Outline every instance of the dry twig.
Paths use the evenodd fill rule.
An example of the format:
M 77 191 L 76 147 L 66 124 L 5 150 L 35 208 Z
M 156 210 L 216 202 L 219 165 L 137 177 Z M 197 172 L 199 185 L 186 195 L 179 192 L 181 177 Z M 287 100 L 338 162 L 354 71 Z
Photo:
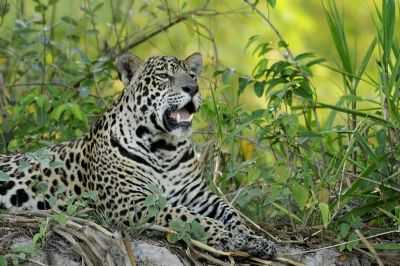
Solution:
M 351 240 L 343 242 L 337 244 L 324 247 L 310 250 L 299 252 L 292 253 L 286 254 L 284 255 L 292 256 L 297 255 L 301 255 L 311 253 L 315 253 L 315 252 L 327 249 L 334 248 L 344 245 L 356 242 L 362 240 L 360 239 L 355 239 Z M 400 232 L 400 230 L 393 230 L 389 231 L 365 237 L 365 239 L 372 239 L 381 236 L 391 234 L 399 234 Z
M 380 266 L 384 266 L 383 262 L 382 262 L 377 253 L 375 249 L 363 235 L 357 228 L 355 231 L 358 236 L 360 239 L 365 245 L 374 257 L 377 262 L 378 265 Z
M 133 252 L 131 243 L 128 240 L 124 238 L 122 241 L 128 256 L 131 266 L 136 266 L 136 264 L 137 266 L 136 259 Z

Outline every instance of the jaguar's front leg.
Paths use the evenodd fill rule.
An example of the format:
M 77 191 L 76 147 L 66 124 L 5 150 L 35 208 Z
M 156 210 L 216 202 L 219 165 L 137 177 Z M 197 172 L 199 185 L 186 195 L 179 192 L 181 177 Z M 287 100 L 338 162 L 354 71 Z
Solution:
M 211 218 L 199 215 L 183 206 L 171 207 L 173 206 L 167 206 L 160 211 L 157 215 L 155 219 L 155 223 L 162 226 L 166 227 L 170 227 L 171 221 L 176 220 L 180 220 L 184 222 L 190 223 L 193 221 L 197 221 L 203 228 L 207 235 L 207 244 L 212 246 L 218 249 L 224 249 L 229 239 L 229 231 L 225 230 L 225 226 L 221 222 Z
M 207 244 L 224 251 L 245 251 L 254 256 L 265 258 L 270 258 L 274 256 L 276 252 L 273 243 L 263 238 L 250 233 L 249 229 L 245 232 L 239 233 L 228 229 L 228 227 L 221 222 L 212 218 L 200 215 L 182 206 L 173 207 L 167 206 L 159 212 L 155 219 L 155 223 L 169 228 L 171 221 L 175 219 L 190 223 L 194 220 L 201 224 L 207 234 Z
M 130 203 L 126 209 L 123 209 L 118 212 L 114 212 L 112 216 L 113 223 L 122 222 L 128 225 L 132 222 L 144 221 L 169 228 L 172 220 L 180 220 L 189 223 L 193 221 L 198 221 L 207 234 L 207 244 L 221 250 L 233 250 L 230 241 L 233 236 L 230 232 L 226 230 L 223 223 L 214 219 L 200 215 L 190 210 L 183 206 L 174 206 L 168 205 L 157 212 L 155 216 L 150 216 L 149 210 L 144 203 L 148 196 L 143 193 L 137 193 L 132 193 L 130 198 L 125 201 Z
M 228 209 L 224 211 L 228 217 L 220 220 L 201 214 L 198 209 L 189 208 L 178 204 L 169 204 L 158 212 L 155 217 L 147 217 L 148 221 L 164 227 L 170 227 L 171 220 L 179 220 L 190 223 L 195 220 L 202 226 L 207 234 L 207 244 L 221 250 L 228 251 L 245 251 L 254 256 L 265 258 L 273 257 L 276 253 L 275 247 L 272 242 L 257 236 L 249 229 L 245 226 L 236 212 L 232 209 Z M 149 214 L 147 207 L 143 203 L 146 197 L 144 194 L 141 198 L 131 198 L 132 202 L 131 206 L 135 206 L 134 211 L 132 207 L 129 212 L 118 212 L 126 214 L 124 217 L 119 217 L 119 219 L 126 220 L 136 220 L 141 219 Z M 223 201 L 219 198 L 216 199 L 222 203 L 213 206 L 223 208 Z M 212 199 L 216 195 L 210 195 Z
M 276 248 L 274 243 L 258 235 L 247 226 L 236 210 L 228 205 L 224 200 L 213 193 L 201 183 L 197 187 L 200 189 L 195 189 L 187 188 L 191 191 L 191 195 L 184 198 L 180 198 L 176 200 L 175 204 L 182 204 L 197 214 L 221 222 L 224 226 L 224 230 L 228 232 L 229 244 L 225 249 L 238 250 L 245 251 L 252 255 L 257 257 L 268 258 L 274 257 L 276 254 Z M 186 201 L 185 198 L 190 198 L 194 200 Z

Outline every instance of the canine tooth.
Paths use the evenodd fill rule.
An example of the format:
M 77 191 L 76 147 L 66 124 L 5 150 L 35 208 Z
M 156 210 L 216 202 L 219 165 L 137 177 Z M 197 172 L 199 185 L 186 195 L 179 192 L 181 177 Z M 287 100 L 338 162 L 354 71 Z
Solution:
M 181 119 L 179 112 L 176 114 L 176 121 L 179 123 Z
M 193 114 L 190 114 L 189 118 L 188 116 L 188 121 L 191 121 L 193 117 Z

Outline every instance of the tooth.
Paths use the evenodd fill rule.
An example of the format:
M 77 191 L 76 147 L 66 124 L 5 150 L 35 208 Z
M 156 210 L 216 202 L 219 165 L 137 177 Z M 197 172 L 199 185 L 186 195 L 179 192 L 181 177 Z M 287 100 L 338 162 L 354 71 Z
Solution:
M 180 116 L 180 115 L 178 112 L 176 116 L 176 121 L 179 123 L 181 119 Z
M 188 116 L 188 121 L 191 121 L 193 117 L 193 114 L 190 114 L 189 118 Z

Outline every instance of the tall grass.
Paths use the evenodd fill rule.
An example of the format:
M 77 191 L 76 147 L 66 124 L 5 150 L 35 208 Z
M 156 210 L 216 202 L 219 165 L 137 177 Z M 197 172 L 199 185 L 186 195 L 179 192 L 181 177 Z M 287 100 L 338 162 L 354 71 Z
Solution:
M 378 232 L 391 238 L 400 225 L 400 193 L 399 102 L 400 79 L 399 46 L 399 3 L 393 0 L 384 0 L 372 10 L 376 31 L 375 37 L 370 40 L 366 50 L 361 51 L 351 46 L 347 32 L 345 15 L 333 0 L 322 1 L 327 26 L 338 58 L 335 68 L 331 62 L 325 62 L 312 53 L 294 53 L 283 39 L 283 34 L 278 32 L 276 43 L 267 41 L 261 36 L 250 37 L 248 45 L 259 61 L 251 76 L 237 75 L 235 82 L 227 82 L 225 77 L 221 88 L 232 87 L 237 89 L 240 96 L 245 90 L 252 90 L 256 96 L 265 98 L 267 106 L 253 112 L 244 112 L 239 106 L 229 107 L 233 103 L 225 100 L 218 102 L 219 113 L 227 122 L 219 125 L 223 143 L 241 142 L 239 150 L 225 146 L 220 148 L 231 156 L 225 155 L 227 173 L 221 180 L 221 185 L 228 191 L 232 191 L 232 198 L 239 206 L 246 207 L 245 212 L 261 221 L 274 224 L 275 228 L 283 225 L 293 233 L 320 236 L 323 241 L 343 243 L 339 248 L 350 250 L 364 246 L 358 241 L 360 233 L 365 236 L 371 236 Z M 332 71 L 333 76 L 340 78 L 344 94 L 334 105 L 318 101 L 318 91 L 326 88 L 315 87 L 313 83 L 313 66 L 322 63 Z M 269 28 L 272 24 L 269 17 L 257 6 L 246 1 Z M 372 244 L 380 249 L 400 249 L 400 245 L 383 245 L 372 239 Z M 322 108 L 330 111 L 327 119 L 321 121 L 318 111 Z M 359 92 L 360 88 L 369 89 L 369 97 L 365 97 Z M 281 59 L 272 60 L 277 52 L 283 55 Z M 338 114 L 345 114 L 345 119 L 339 119 Z M 274 231 L 278 235 L 284 235 L 282 231 Z

